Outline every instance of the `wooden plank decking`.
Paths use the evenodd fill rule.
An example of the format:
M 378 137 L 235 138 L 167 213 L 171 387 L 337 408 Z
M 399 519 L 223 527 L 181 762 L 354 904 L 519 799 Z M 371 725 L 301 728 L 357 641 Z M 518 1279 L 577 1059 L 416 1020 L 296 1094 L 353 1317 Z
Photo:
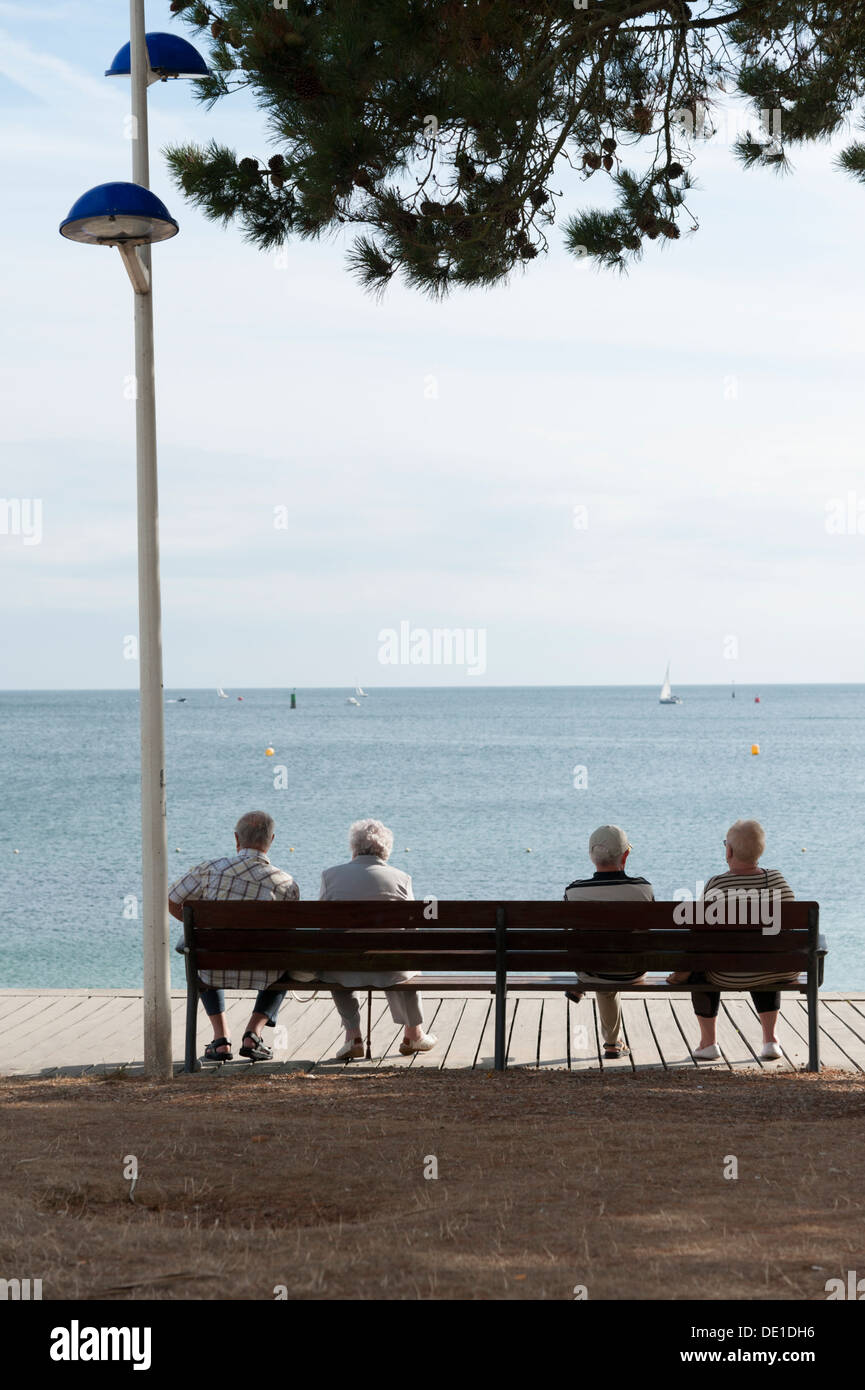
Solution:
M 758 1057 L 760 1030 L 749 995 L 723 995 L 717 1036 L 724 1060 L 697 1064 L 689 1052 L 698 1035 L 688 995 L 671 992 L 669 996 L 623 997 L 624 1025 L 631 1057 L 607 1062 L 600 1057 L 598 1023 L 592 994 L 576 1007 L 559 993 L 541 994 L 513 992 L 508 998 L 508 1066 L 579 1071 L 696 1067 L 773 1070 L 800 1069 L 807 1061 L 807 1019 L 803 1000 L 783 994 L 778 1036 L 785 1057 L 779 1062 L 761 1063 Z M 140 992 L 132 990 L 24 990 L 0 989 L 0 1075 L 51 1077 L 128 1069 L 131 1075 L 141 1071 L 142 1005 Z M 398 1052 L 400 1030 L 392 1021 L 383 995 L 373 995 L 373 1059 L 350 1064 L 356 1068 L 493 1068 L 493 1013 L 491 996 L 426 995 L 427 1027 L 440 1038 L 434 1052 L 404 1059 Z M 258 1066 L 259 1072 L 295 1069 L 328 1071 L 344 1066 L 331 1060 L 342 1039 L 339 1019 L 328 995 L 306 1002 L 287 999 L 270 1042 L 275 1048 L 275 1062 Z M 821 993 L 821 1057 L 824 1067 L 865 1073 L 865 991 Z M 236 1048 L 249 1015 L 253 994 L 228 993 L 228 1012 Z M 182 1065 L 185 995 L 178 991 L 172 994 L 174 1053 L 178 1068 Z M 210 1035 L 205 1017 L 199 1013 L 199 1048 Z M 227 1070 L 249 1069 L 246 1060 L 236 1059 Z

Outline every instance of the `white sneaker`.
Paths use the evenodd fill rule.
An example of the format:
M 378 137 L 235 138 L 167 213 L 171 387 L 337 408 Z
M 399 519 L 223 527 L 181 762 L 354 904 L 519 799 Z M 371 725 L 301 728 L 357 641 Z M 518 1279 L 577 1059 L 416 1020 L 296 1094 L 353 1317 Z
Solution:
M 776 1041 L 773 1041 L 764 1043 L 759 1057 L 764 1060 L 777 1060 L 782 1058 L 782 1051 L 779 1045 Z
M 719 1048 L 715 1043 L 702 1048 L 693 1050 L 692 1055 L 696 1060 L 717 1060 L 722 1056 Z
M 403 1040 L 400 1044 L 399 1051 L 402 1055 L 410 1055 L 417 1052 L 425 1052 L 430 1050 L 437 1044 L 438 1040 L 435 1035 L 429 1035 L 422 1033 L 420 1038 L 410 1041 Z

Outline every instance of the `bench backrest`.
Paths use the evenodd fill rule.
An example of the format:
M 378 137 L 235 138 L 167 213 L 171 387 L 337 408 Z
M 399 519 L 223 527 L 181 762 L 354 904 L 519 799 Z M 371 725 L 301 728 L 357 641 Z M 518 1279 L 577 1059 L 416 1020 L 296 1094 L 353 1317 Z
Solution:
M 699 904 L 623 902 L 468 901 L 260 902 L 198 900 L 184 904 L 185 941 L 197 970 L 259 969 L 277 974 L 285 970 L 394 970 L 569 973 L 576 969 L 621 971 L 718 968 L 786 972 L 805 970 L 818 951 L 819 909 L 815 902 L 785 902 L 774 922 L 765 926 L 699 926 Z M 691 910 L 695 926 L 681 924 L 685 907 Z

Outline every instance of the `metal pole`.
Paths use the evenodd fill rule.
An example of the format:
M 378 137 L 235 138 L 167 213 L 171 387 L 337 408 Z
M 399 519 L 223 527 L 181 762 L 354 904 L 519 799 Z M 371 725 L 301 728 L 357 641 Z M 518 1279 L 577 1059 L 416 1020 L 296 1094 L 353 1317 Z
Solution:
M 135 293 L 135 348 L 141 762 L 144 1066 L 146 1075 L 160 1080 L 172 1077 L 172 1064 L 166 828 L 164 726 L 162 663 L 152 285 L 149 294 Z M 149 189 L 149 160 L 147 114 L 148 63 L 145 36 L 144 0 L 130 0 L 132 130 L 132 181 Z M 148 272 L 152 277 L 150 247 L 138 249 Z

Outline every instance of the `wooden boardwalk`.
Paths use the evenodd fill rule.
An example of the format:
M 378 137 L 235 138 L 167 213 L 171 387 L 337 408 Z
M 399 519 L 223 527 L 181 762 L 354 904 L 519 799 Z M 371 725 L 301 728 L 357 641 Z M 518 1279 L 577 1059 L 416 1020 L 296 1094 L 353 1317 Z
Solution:
M 724 1058 L 715 1063 L 695 1062 L 689 1051 L 698 1035 L 689 995 L 671 991 L 669 996 L 623 997 L 624 1028 L 632 1054 L 612 1061 L 601 1059 L 594 997 L 590 995 L 576 1007 L 559 994 L 516 993 L 508 997 L 508 1066 L 579 1071 L 688 1067 L 773 1070 L 799 1069 L 807 1065 L 807 1023 L 804 999 L 785 994 L 777 1033 L 784 1056 L 779 1062 L 759 1062 L 760 1026 L 748 995 L 723 994 L 717 1037 Z M 142 1069 L 142 1003 L 140 990 L 26 990 L 0 989 L 0 1075 L 51 1077 L 128 1069 L 132 1075 Z M 351 1068 L 493 1068 L 493 1013 L 491 996 L 425 995 L 427 1027 L 438 1036 L 439 1046 L 433 1052 L 404 1059 L 397 1050 L 402 1030 L 392 1022 L 384 996 L 373 995 L 373 1060 L 351 1063 Z M 275 1048 L 275 1062 L 257 1067 L 258 1071 L 343 1069 L 332 1057 L 343 1039 L 339 1019 L 328 995 L 311 1000 L 309 991 L 298 987 L 298 1001 L 289 997 L 268 1039 Z M 821 993 L 820 1024 L 823 1067 L 865 1073 L 865 991 Z M 228 1010 L 235 1049 L 249 1015 L 253 995 L 228 992 Z M 178 1068 L 182 1065 L 185 993 L 172 992 L 174 1052 Z M 203 1011 L 199 1012 L 199 1049 L 210 1035 Z M 226 1070 L 248 1070 L 250 1063 L 237 1058 Z

